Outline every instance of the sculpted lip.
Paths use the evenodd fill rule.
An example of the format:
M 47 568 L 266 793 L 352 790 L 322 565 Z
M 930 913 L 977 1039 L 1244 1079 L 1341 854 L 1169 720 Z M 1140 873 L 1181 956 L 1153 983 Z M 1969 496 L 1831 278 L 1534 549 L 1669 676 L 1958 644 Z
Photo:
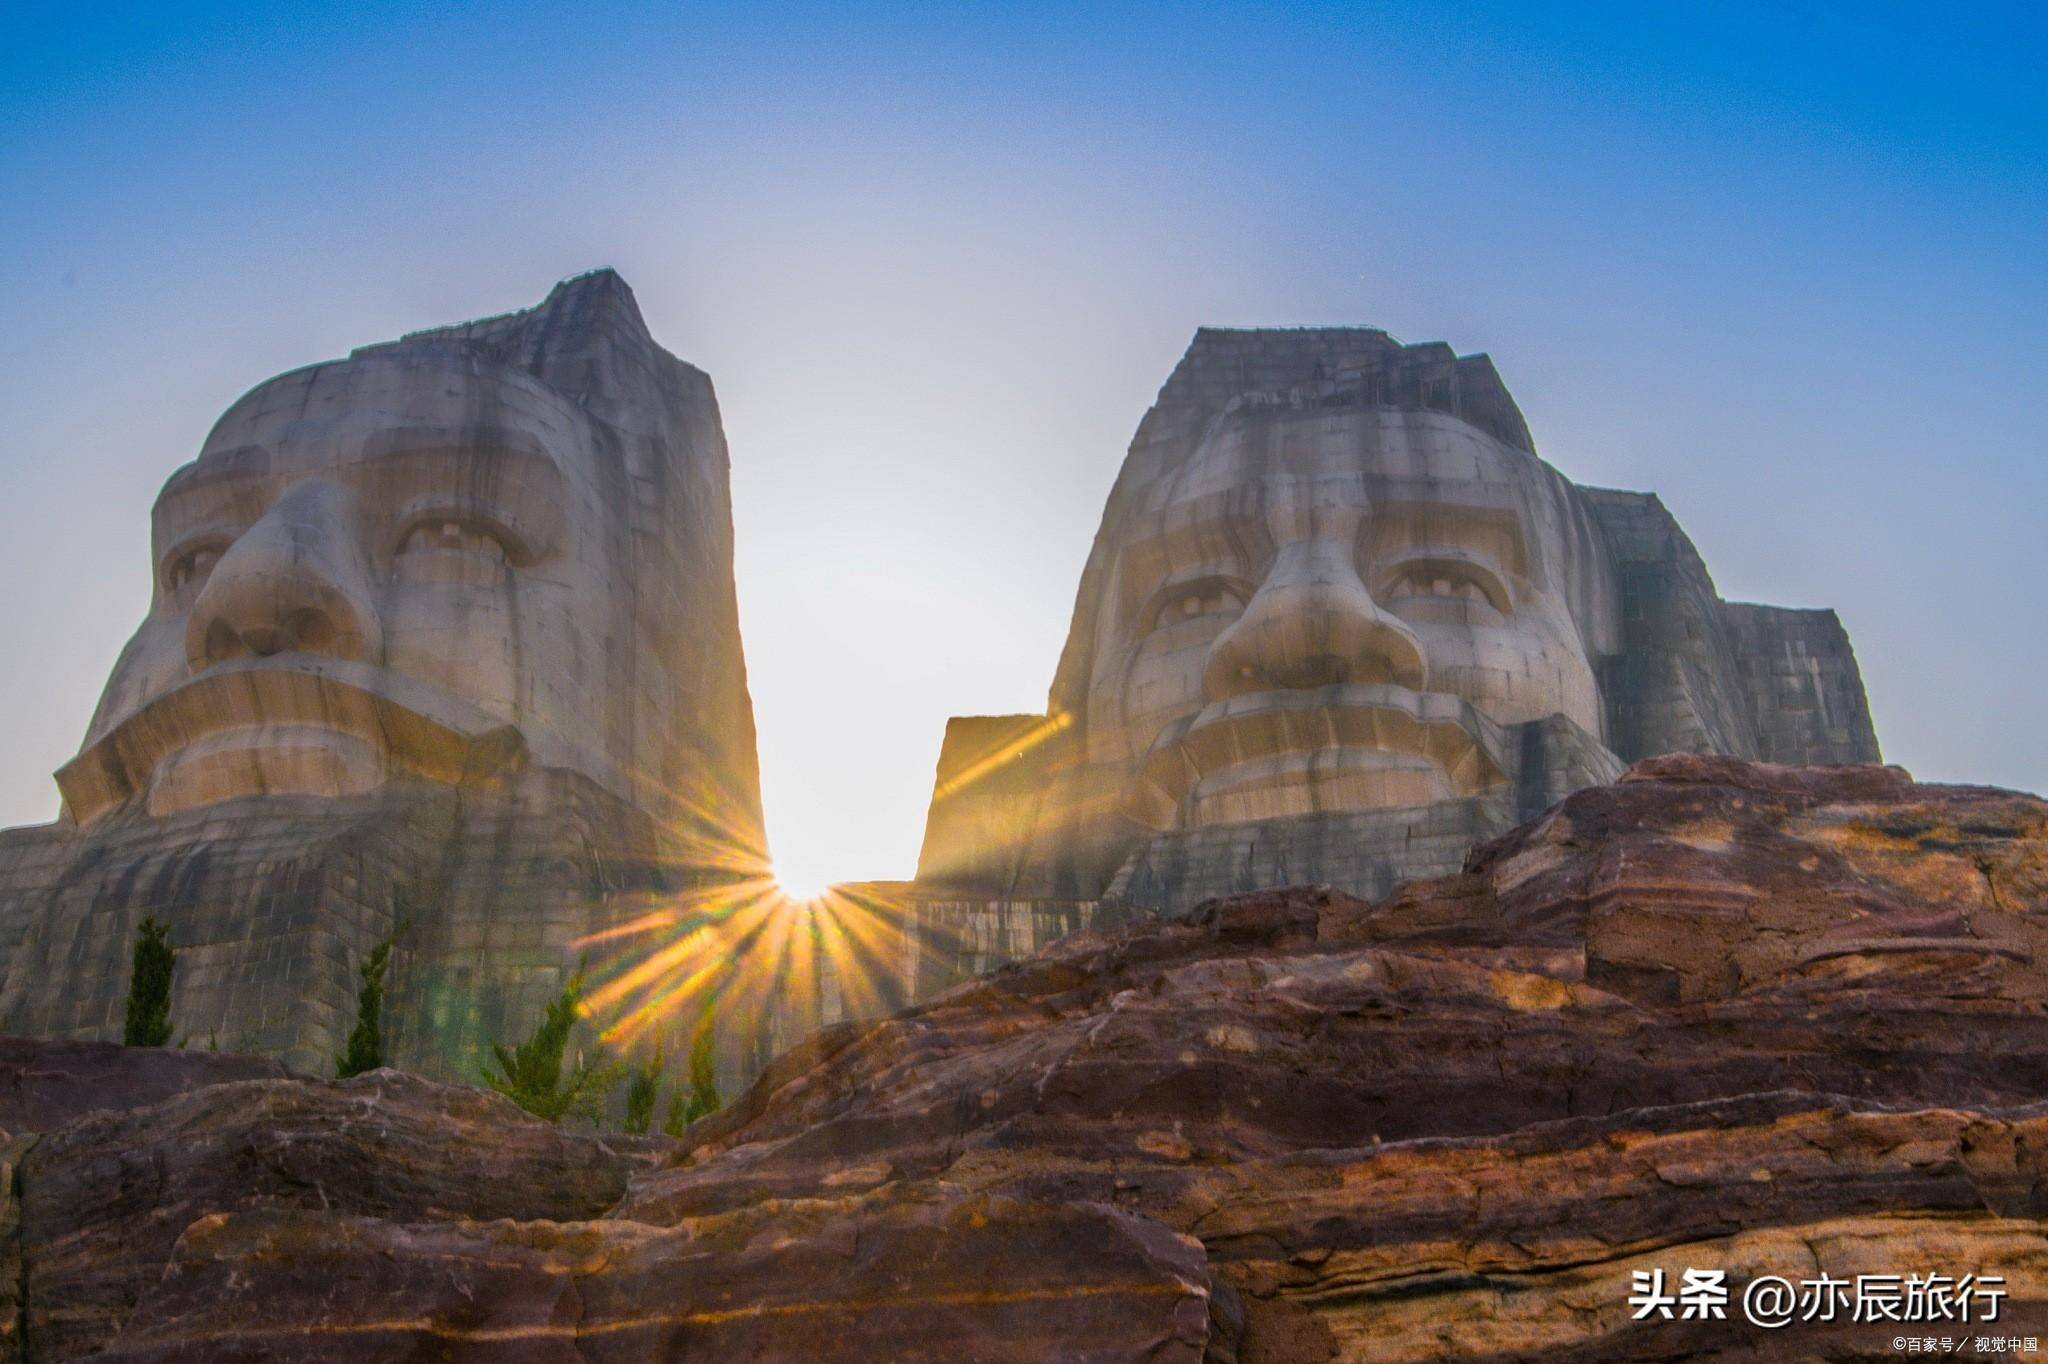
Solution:
M 518 729 L 458 699 L 370 664 L 301 653 L 223 663 L 146 703 L 55 774 L 67 812 L 81 825 L 142 791 L 149 792 L 151 812 L 160 814 L 246 793 L 342 794 L 367 789 L 395 775 L 415 774 L 450 783 L 472 783 L 519 765 L 526 749 Z M 236 720 L 253 714 L 266 717 L 260 726 Z
M 1337 685 L 1315 689 L 1248 694 L 1219 701 L 1166 727 L 1144 758 L 1131 812 L 1142 824 L 1161 829 L 1370 805 L 1407 804 L 1476 794 L 1504 780 L 1507 768 L 1504 731 L 1464 699 L 1445 693 L 1418 692 L 1393 684 Z

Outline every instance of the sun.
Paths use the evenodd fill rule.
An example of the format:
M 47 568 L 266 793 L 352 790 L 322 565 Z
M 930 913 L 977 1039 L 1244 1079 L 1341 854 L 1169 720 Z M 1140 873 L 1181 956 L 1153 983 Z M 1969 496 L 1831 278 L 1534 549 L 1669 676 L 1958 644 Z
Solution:
M 802 904 L 812 904 L 823 898 L 833 885 L 831 880 L 806 868 L 778 865 L 774 872 L 774 880 L 781 895 L 791 902 Z

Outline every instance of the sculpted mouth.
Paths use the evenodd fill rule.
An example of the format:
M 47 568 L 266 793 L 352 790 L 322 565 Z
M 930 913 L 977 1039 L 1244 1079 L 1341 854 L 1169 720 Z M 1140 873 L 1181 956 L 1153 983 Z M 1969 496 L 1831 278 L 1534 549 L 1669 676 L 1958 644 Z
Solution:
M 80 825 L 142 791 L 150 813 L 159 815 L 250 794 L 349 795 L 372 789 L 395 776 L 415 775 L 450 783 L 474 783 L 519 765 L 525 744 L 517 728 L 437 689 L 369 664 L 306 654 L 287 654 L 221 664 L 148 701 L 55 774 L 68 813 Z
M 1138 821 L 1156 829 L 1189 828 L 1319 812 L 1419 805 L 1480 793 L 1506 780 L 1507 765 L 1503 731 L 1460 697 L 1444 693 L 1420 693 L 1393 684 L 1373 684 L 1251 694 L 1216 702 L 1166 728 L 1143 760 L 1131 812 Z

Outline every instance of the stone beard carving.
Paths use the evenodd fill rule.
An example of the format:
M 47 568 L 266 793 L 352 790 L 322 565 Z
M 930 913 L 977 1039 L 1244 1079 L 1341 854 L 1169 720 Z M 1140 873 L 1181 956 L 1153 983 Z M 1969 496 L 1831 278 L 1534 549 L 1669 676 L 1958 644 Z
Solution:
M 1468 848 L 1642 755 L 1684 749 L 1793 762 L 1877 760 L 1854 656 L 1834 614 L 1722 603 L 1691 545 L 1653 496 L 1579 488 L 1536 457 L 1525 422 L 1489 360 L 1435 344 L 1405 346 L 1370 328 L 1200 332 L 1135 436 L 1089 559 L 1046 716 L 964 717 L 949 724 L 914 895 L 924 901 L 992 896 L 1034 903 L 1184 911 L 1211 894 L 1318 881 L 1376 897 L 1402 879 L 1456 870 Z
M 605 270 L 561 284 L 538 309 L 408 337 L 269 380 L 227 409 L 192 462 L 172 475 L 153 509 L 153 606 L 117 661 L 79 755 L 57 774 L 65 816 L 56 826 L 0 834 L 0 1028 L 112 1036 L 133 920 L 156 912 L 183 950 L 174 1015 L 179 1028 L 323 1068 L 349 1025 L 352 966 L 383 931 L 409 918 L 393 1001 L 402 1056 L 417 1067 L 463 1073 L 481 1037 L 525 1028 L 574 956 L 571 945 L 657 895 L 764 870 L 753 731 L 734 602 L 726 450 L 708 379 L 654 344 L 624 282 Z

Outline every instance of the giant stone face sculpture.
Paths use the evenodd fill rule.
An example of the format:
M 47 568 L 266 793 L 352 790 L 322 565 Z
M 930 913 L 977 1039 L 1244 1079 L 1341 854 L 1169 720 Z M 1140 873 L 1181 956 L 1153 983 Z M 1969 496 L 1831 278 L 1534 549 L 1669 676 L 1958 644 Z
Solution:
M 402 773 L 452 781 L 494 772 L 517 757 L 579 771 L 643 804 L 628 752 L 612 752 L 607 737 L 635 731 L 591 700 L 632 695 L 610 672 L 619 660 L 654 660 L 645 648 L 609 653 L 605 641 L 630 637 L 635 626 L 609 586 L 634 577 L 621 507 L 602 480 L 597 427 L 585 413 L 527 376 L 460 355 L 407 359 L 373 355 L 293 373 L 259 387 L 222 417 L 197 461 L 173 476 L 155 506 L 156 603 L 115 667 L 83 754 L 58 775 L 73 817 L 85 821 L 139 793 L 156 815 L 249 794 L 361 794 Z
M 603 270 L 561 284 L 538 309 L 411 336 L 267 381 L 227 409 L 192 462 L 172 475 L 153 509 L 153 606 L 116 663 L 79 755 L 57 774 L 64 815 L 56 825 L 0 834 L 0 1029 L 93 1036 L 115 1031 L 134 920 L 155 913 L 182 949 L 174 1019 L 179 1029 L 322 1068 L 351 1022 L 354 966 L 382 933 L 401 926 L 391 1029 L 408 1064 L 472 1078 L 479 1041 L 525 1029 L 584 942 L 656 897 L 758 873 L 765 865 L 751 718 L 734 604 L 726 452 L 708 379 L 654 344 L 623 281 Z
M 1586 554 L 1588 519 L 1554 471 L 1457 421 L 1432 413 L 1241 406 L 1204 436 L 1187 459 L 1145 487 L 1122 530 L 1097 611 L 1086 697 L 1089 760 L 1135 766 L 1130 816 L 1153 829 L 1191 828 L 1340 810 L 1423 805 L 1486 791 L 1508 780 L 1503 727 L 1560 715 L 1592 736 L 1602 731 L 1601 702 L 1592 659 L 1612 647 L 1616 596 L 1605 564 Z
M 1690 545 L 1654 496 L 1580 488 L 1536 457 L 1525 422 L 1489 360 L 1434 345 L 1404 346 L 1375 329 L 1202 330 L 1140 426 L 1103 516 L 1045 715 L 960 718 L 949 724 L 914 895 L 937 918 L 996 901 L 1062 923 L 1129 907 L 1181 912 L 1210 895 L 1285 883 L 1324 882 L 1376 897 L 1401 879 L 1455 870 L 1469 849 L 1578 787 L 1613 778 L 1628 759 L 1674 749 L 1796 762 L 1875 761 L 1878 754 L 1852 652 L 1834 614 L 1723 603 Z

